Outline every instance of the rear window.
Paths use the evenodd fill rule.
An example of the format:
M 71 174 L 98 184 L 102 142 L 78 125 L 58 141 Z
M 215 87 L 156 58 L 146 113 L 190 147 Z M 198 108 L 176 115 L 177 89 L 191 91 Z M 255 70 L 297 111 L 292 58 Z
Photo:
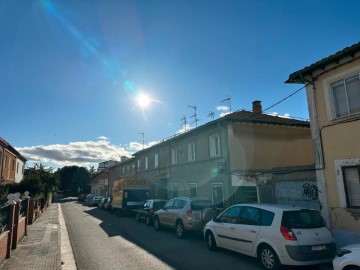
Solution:
M 201 210 L 207 208 L 211 208 L 212 206 L 212 205 L 211 201 L 207 200 L 193 200 L 195 201 L 191 201 L 191 209 L 194 210 Z
M 156 209 L 160 209 L 165 205 L 166 201 L 154 201 L 153 204 L 153 208 Z
M 319 212 L 315 210 L 302 210 L 298 211 L 284 211 L 282 221 L 282 225 L 289 228 L 299 229 L 314 228 L 319 228 L 324 227 L 324 222 Z

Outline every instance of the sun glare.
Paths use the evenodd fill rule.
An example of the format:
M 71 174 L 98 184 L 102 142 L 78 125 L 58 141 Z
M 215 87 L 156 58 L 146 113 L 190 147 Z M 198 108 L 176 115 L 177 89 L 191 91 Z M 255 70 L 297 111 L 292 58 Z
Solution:
M 148 106 L 151 101 L 151 100 L 148 96 L 144 94 L 140 94 L 137 98 L 137 102 L 140 107 L 144 108 Z

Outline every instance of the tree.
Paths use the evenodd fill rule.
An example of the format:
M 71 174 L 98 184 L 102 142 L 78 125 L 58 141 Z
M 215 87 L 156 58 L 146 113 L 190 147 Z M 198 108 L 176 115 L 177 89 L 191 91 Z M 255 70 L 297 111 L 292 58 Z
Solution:
M 89 170 L 85 167 L 71 166 L 66 166 L 56 171 L 60 179 L 60 188 L 64 195 L 69 196 L 77 196 L 81 193 L 90 193 L 91 188 L 90 184 L 91 176 L 94 170 L 93 168 Z

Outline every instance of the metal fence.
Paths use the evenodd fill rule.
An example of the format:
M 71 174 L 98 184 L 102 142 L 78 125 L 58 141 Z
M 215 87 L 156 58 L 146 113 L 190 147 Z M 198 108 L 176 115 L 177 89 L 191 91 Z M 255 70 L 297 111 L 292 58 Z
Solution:
M 9 222 L 9 206 L 7 205 L 1 205 L 0 208 L 0 233 L 1 233 L 6 230 L 7 226 Z
M 20 206 L 19 216 L 22 217 L 24 217 L 26 214 L 26 200 L 22 200 Z

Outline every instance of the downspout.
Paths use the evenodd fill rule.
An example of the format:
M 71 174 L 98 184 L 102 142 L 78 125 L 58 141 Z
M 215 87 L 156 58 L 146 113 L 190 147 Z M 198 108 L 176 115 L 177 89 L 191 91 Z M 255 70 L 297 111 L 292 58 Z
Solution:
M 227 163 L 226 170 L 226 174 L 229 176 L 228 181 L 229 179 L 229 184 L 228 191 L 229 197 L 228 202 L 232 205 L 234 204 L 233 200 L 232 191 L 232 177 L 231 170 L 232 172 L 231 165 L 230 151 L 229 138 L 229 133 L 228 131 L 229 127 L 229 123 L 225 120 L 226 145 L 227 147 L 227 155 L 226 159 L 227 159 L 226 165 Z

